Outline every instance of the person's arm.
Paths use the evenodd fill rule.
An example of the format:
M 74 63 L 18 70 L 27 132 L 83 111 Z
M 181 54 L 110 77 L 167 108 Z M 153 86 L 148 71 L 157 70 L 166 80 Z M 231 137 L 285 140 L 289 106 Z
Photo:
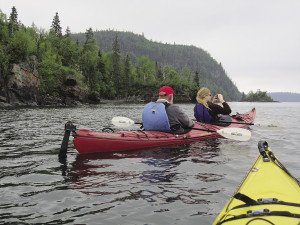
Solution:
M 223 113 L 221 114 L 229 115 L 232 111 L 228 103 L 224 101 L 222 104 L 223 106 Z
M 220 114 L 229 115 L 231 113 L 231 109 L 229 105 L 225 101 L 222 103 L 223 107 L 217 104 L 211 103 L 213 102 L 208 102 L 208 105 L 213 114 L 218 115 L 216 114 Z
M 194 123 L 184 112 L 180 110 L 179 114 L 178 119 L 182 125 L 183 128 L 189 128 L 193 127 Z
M 177 119 L 180 123 L 183 128 L 189 128 L 193 126 L 194 122 L 181 110 L 178 106 L 172 105 L 173 108 L 175 112 L 174 112 L 176 115 Z

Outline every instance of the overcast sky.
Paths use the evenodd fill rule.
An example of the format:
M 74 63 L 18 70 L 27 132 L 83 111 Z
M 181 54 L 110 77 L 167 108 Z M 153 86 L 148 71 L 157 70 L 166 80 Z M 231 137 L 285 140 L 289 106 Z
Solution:
M 57 11 L 64 31 L 68 25 L 72 32 L 85 32 L 90 26 L 95 30 L 111 29 L 123 31 L 131 31 L 138 34 L 144 34 L 147 39 L 164 42 L 197 46 L 207 51 L 216 60 L 222 64 L 228 75 L 240 90 L 247 93 L 251 90 L 256 91 L 257 89 L 270 92 L 277 91 L 300 92 L 300 0 L 294 0 L 25 0 L 0 0 L 0 9 L 9 16 L 12 6 L 16 7 L 19 20 L 28 27 L 34 22 L 37 27 L 49 30 L 54 15 Z

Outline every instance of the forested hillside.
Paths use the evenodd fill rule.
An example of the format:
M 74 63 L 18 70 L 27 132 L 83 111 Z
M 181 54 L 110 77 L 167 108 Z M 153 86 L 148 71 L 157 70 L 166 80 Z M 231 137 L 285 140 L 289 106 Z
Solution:
M 100 31 L 94 32 L 92 28 L 88 28 L 85 33 L 77 34 L 72 34 L 69 26 L 63 31 L 58 13 L 54 15 L 50 30 L 38 29 L 33 23 L 31 27 L 24 26 L 18 18 L 17 8 L 13 7 L 9 17 L 0 10 L 0 102 L 9 103 L 16 102 L 25 103 L 29 101 L 39 104 L 47 104 L 52 102 L 64 105 L 70 102 L 98 102 L 102 99 L 117 99 L 129 101 L 148 100 L 156 95 L 158 88 L 162 85 L 170 85 L 174 88 L 176 95 L 176 100 L 186 101 L 193 100 L 199 87 L 206 86 L 211 89 L 213 93 L 218 92 L 223 94 L 227 100 L 240 100 L 241 94 L 226 74 L 221 64 L 217 63 L 209 54 L 201 49 L 190 46 L 164 44 L 150 41 L 141 35 L 137 35 L 130 32 Z
M 205 86 L 209 87 L 214 92 L 224 93 L 225 97 L 231 100 L 241 100 L 241 94 L 231 79 L 227 75 L 221 64 L 215 60 L 205 51 L 194 46 L 181 45 L 153 42 L 155 41 L 148 40 L 142 35 L 135 34 L 131 32 L 122 32 L 110 30 L 104 31 L 95 31 L 94 33 L 97 43 L 103 51 L 111 51 L 111 47 L 113 44 L 115 38 L 117 35 L 120 45 L 120 51 L 123 56 L 127 55 L 135 62 L 139 56 L 146 56 L 160 65 L 161 66 L 170 65 L 179 71 L 186 67 L 199 77 L 195 79 L 200 87 Z M 73 38 L 83 44 L 85 40 L 85 33 L 80 33 L 78 34 L 72 34 Z

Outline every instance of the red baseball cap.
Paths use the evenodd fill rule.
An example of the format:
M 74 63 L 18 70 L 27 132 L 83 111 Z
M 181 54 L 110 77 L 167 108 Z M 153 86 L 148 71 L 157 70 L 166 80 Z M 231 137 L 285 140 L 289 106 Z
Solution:
M 164 96 L 172 94 L 174 94 L 174 93 L 173 89 L 169 86 L 162 86 L 159 90 L 158 96 L 159 95 L 160 96 Z

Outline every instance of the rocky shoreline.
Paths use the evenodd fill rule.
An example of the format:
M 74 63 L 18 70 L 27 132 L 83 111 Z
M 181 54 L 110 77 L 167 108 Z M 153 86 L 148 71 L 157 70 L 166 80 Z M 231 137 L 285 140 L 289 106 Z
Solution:
M 44 94 L 40 89 L 40 81 L 37 66 L 38 62 L 35 56 L 31 56 L 26 59 L 26 61 L 18 64 L 12 64 L 9 76 L 5 78 L 0 76 L 0 108 L 38 107 L 68 107 L 79 106 L 89 104 L 103 104 L 112 102 L 125 103 L 144 103 L 156 98 L 156 96 L 151 96 L 151 92 L 148 96 L 132 96 L 122 99 L 116 99 L 112 100 L 108 99 L 104 99 L 96 92 L 88 91 L 80 87 L 75 77 L 71 75 L 68 75 L 64 77 L 60 86 L 56 92 L 51 94 Z M 184 96 L 176 95 L 176 102 L 191 102 L 191 96 Z
M 58 108 L 63 107 L 61 108 L 68 107 L 79 107 L 87 105 L 95 105 L 110 104 L 108 103 L 115 104 L 123 104 L 138 103 L 143 104 L 146 102 L 143 100 L 137 100 L 137 101 L 122 99 L 118 100 L 114 100 L 100 99 L 98 103 L 90 102 L 83 102 L 77 101 L 73 99 L 62 100 L 50 97 L 48 97 L 46 101 L 41 104 L 39 104 L 36 102 L 19 102 L 9 103 L 1 101 L 0 102 L 0 109 L 7 109 L 28 108 L 48 108 L 56 107 Z

